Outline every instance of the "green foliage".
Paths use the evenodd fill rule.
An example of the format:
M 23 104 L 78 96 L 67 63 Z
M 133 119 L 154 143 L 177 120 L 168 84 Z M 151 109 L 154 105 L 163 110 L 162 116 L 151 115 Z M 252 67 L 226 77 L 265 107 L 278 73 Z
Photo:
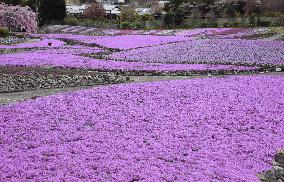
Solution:
M 41 20 L 41 25 L 52 22 L 50 21 L 52 20 L 63 20 L 66 16 L 66 7 L 65 0 L 41 0 L 40 8 L 39 8 Z
M 268 27 L 272 24 L 271 21 L 265 20 L 267 21 L 260 21 L 258 26 L 264 27 Z
M 121 22 L 120 25 L 121 29 L 130 29 L 131 27 L 129 23 L 130 22 Z
M 63 23 L 67 25 L 71 25 L 76 26 L 78 25 L 78 19 L 73 17 L 66 17 L 65 19 L 64 17 Z
M 232 25 L 234 27 L 240 27 L 241 23 L 240 25 L 240 22 L 233 22 Z
M 173 19 L 173 14 L 171 13 L 167 13 L 164 17 L 164 22 L 166 26 L 169 26 L 174 24 Z
M 211 19 L 220 18 L 251 17 L 249 25 L 254 26 L 261 23 L 255 18 L 265 15 L 271 17 L 280 17 L 280 14 L 276 12 L 265 12 L 270 9 L 268 8 L 269 2 L 268 0 L 262 0 L 258 1 L 254 0 L 170 0 L 170 2 L 165 5 L 164 10 L 166 13 L 164 20 L 164 23 L 168 26 L 173 25 L 178 27 L 185 23 L 187 18 L 198 19 L 202 19 L 213 18 Z M 224 26 L 231 27 L 241 26 L 233 23 L 228 23 Z M 200 23 L 198 26 L 205 27 L 205 24 Z M 208 22 L 208 26 L 212 27 L 212 25 Z
M 26 38 L 26 36 L 22 34 L 16 34 L 15 36 L 19 38 Z
M 148 14 L 144 15 L 141 16 L 141 21 L 153 21 L 154 19 L 152 15 Z
M 270 24 L 270 26 L 275 27 L 283 26 L 279 23 L 275 22 L 274 22 Z
M 203 28 L 208 28 L 209 26 L 209 24 L 205 22 L 202 22 L 200 27 Z
M 223 26 L 228 28 L 229 27 L 233 27 L 232 23 L 226 22 L 226 24 L 225 22 Z
M 145 26 L 141 23 L 137 22 L 136 24 L 135 22 L 135 27 L 133 27 L 137 30 L 145 29 Z
M 140 20 L 141 18 L 137 13 L 134 8 L 124 8 L 121 10 L 120 17 L 120 21 L 123 22 L 135 22 Z
M 0 4 L 2 2 L 6 4 L 13 5 L 24 5 L 25 4 L 25 0 L 0 0 Z
M 214 8 L 210 7 L 214 5 L 215 0 L 171 0 L 170 3 L 166 4 L 164 11 L 166 11 L 165 21 L 164 21 L 166 25 L 172 24 L 178 26 L 184 23 L 187 17 L 196 18 L 204 18 L 208 15 L 213 16 L 211 15 L 215 13 L 212 13 Z
M 10 34 L 10 30 L 9 32 L 8 28 L 0 27 L 0 37 L 8 37 Z
M 217 28 L 218 26 L 218 22 L 214 21 L 212 21 L 209 23 L 209 27 L 213 28 Z
M 266 17 L 280 17 L 282 13 L 280 12 L 265 12 L 264 15 Z
M 247 3 L 243 0 L 235 0 L 233 1 L 220 1 L 216 3 L 215 8 L 216 8 L 219 15 L 219 16 L 226 17 L 239 17 L 245 14 L 246 4 Z

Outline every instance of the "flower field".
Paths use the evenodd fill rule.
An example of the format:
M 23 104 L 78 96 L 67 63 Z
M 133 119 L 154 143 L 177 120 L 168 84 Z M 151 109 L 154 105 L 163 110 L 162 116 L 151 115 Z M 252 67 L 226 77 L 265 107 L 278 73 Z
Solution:
M 189 35 L 189 31 L 183 34 L 171 35 L 141 35 L 137 34 L 129 35 L 98 36 L 90 35 L 64 34 L 34 34 L 30 36 L 40 39 L 33 42 L 11 45 L 0 45 L 0 49 L 5 50 L 12 50 L 23 49 L 27 51 L 23 52 L 15 52 L 0 55 L 1 60 L 0 65 L 43 66 L 84 68 L 103 71 L 127 71 L 150 72 L 160 74 L 164 72 L 168 72 L 178 74 L 193 73 L 216 72 L 254 72 L 260 70 L 262 64 L 278 65 L 282 65 L 283 57 L 283 41 L 277 41 L 248 40 L 232 39 L 200 39 Z M 191 35 L 206 33 L 212 35 L 226 35 L 239 32 L 239 29 L 203 29 L 192 30 Z M 267 49 L 267 45 L 272 45 Z M 246 49 L 247 45 L 250 48 Z
M 70 181 L 205 181 L 258 181 L 256 174 L 270 168 L 271 159 L 277 149 L 284 146 L 284 112 L 283 108 L 284 94 L 284 80 L 282 76 L 241 76 L 237 77 L 194 79 L 190 80 L 161 82 L 100 87 L 68 94 L 62 94 L 0 107 L 0 153 L 0 179 L 8 180 L 57 181 L 65 180 Z
M 218 36 L 231 38 L 238 37 L 240 38 L 245 35 L 250 35 L 258 33 L 264 33 L 270 30 L 267 28 L 256 28 L 252 29 L 240 28 L 198 28 L 191 30 L 184 29 L 174 30 L 126 30 L 108 29 L 104 29 L 88 27 L 75 26 L 61 25 L 50 26 L 46 27 L 45 31 L 49 33 L 64 34 L 82 35 L 82 34 L 86 35 L 101 36 L 110 36 L 133 35 L 141 35 L 164 36 L 174 36 L 197 37 L 203 35 Z
M 251 40 L 245 40 L 217 39 L 215 40 L 209 39 L 207 40 L 194 40 L 176 43 L 144 48 L 121 52 L 116 53 L 110 56 L 111 58 L 116 59 L 125 59 L 137 61 L 141 61 L 151 63 L 205 63 L 232 64 L 263 65 L 267 64 L 276 65 L 284 65 L 284 41 Z
M 78 54 L 95 53 L 102 51 L 97 48 L 85 48 L 81 46 L 74 46 L 70 47 L 66 47 L 61 49 L 41 50 L 30 52 L 17 53 L 0 55 L 1 60 L 0 65 L 5 65 L 38 66 L 52 66 L 65 67 L 86 68 L 105 71 L 108 70 L 114 70 L 137 71 L 158 71 L 156 72 L 165 71 L 169 72 L 184 71 L 216 71 L 220 70 L 225 71 L 251 71 L 258 70 L 259 67 L 233 66 L 235 65 L 221 65 L 199 64 L 158 64 L 160 63 L 153 64 L 138 62 L 117 61 L 109 60 L 99 60 L 97 59 L 79 56 Z
M 271 169 L 273 157 L 279 149 L 284 148 L 284 42 L 277 39 L 261 35 L 270 35 L 270 28 L 211 28 L 187 30 L 128 30 L 100 29 L 89 27 L 55 25 L 46 27 L 40 34 L 28 34 L 20 43 L 0 45 L 0 79 L 0 89 L 7 91 L 19 88 L 28 92 L 25 88 L 39 89 L 36 83 L 40 83 L 45 88 L 75 87 L 79 90 L 42 97 L 37 95 L 21 102 L 16 101 L 1 105 L 2 96 L 0 91 L 0 181 L 95 181 L 102 182 L 131 181 L 155 181 L 246 182 L 258 182 L 258 174 Z M 159 77 L 170 79 L 166 81 L 157 81 Z M 88 86 L 87 90 L 79 86 Z
M 189 40 L 189 38 L 181 36 L 155 36 L 147 35 L 149 36 L 141 35 L 129 35 L 107 36 L 95 36 L 83 35 L 63 34 L 46 34 L 42 35 L 33 35 L 37 37 L 48 38 L 54 39 L 55 38 L 60 39 L 64 39 L 76 41 L 87 44 L 97 44 L 108 48 L 119 49 L 123 50 L 126 49 L 132 49 L 142 47 L 153 46 L 161 44 L 177 42 L 188 40 Z

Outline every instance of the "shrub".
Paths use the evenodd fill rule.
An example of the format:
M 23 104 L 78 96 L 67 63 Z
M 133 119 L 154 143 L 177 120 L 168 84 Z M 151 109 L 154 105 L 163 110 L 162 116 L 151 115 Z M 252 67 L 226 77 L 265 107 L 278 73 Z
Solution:
M 277 26 L 281 26 L 281 23 L 274 22 L 270 24 L 272 25 L 270 26 L 276 27 Z
M 10 32 L 7 28 L 1 28 L 0 26 L 0 37 L 5 37 L 9 36 Z
M 25 1 L 23 0 L 0 0 L 0 2 L 4 2 L 3 3 L 16 6 L 17 5 L 24 5 L 25 3 Z
M 137 14 L 137 13 L 134 8 L 122 8 L 120 15 L 120 20 L 123 22 L 134 22 L 139 21 L 141 20 L 141 16 Z
M 65 18 L 63 22 L 65 23 L 63 24 L 76 26 L 78 25 L 78 19 L 76 18 L 70 17 L 66 17 L 68 18 Z
M 154 19 L 152 15 L 146 14 L 144 15 L 142 15 L 141 18 L 142 21 L 153 21 Z
M 50 21 L 52 20 L 63 20 L 66 16 L 66 7 L 65 0 L 41 0 L 41 4 L 39 8 L 41 21 L 41 25 L 52 22 Z
M 232 24 L 228 22 L 226 22 L 226 24 L 225 22 L 223 26 L 226 27 L 232 27 Z
M 262 21 L 258 22 L 258 26 L 267 27 L 269 27 L 271 24 L 271 22 L 267 20 L 266 21 Z
M 214 21 L 213 21 L 209 23 L 209 26 L 213 28 L 219 27 L 218 26 L 218 22 Z
M 209 27 L 209 24 L 206 22 L 202 22 L 201 24 L 201 28 L 205 28 Z
M 140 29 L 144 29 L 146 27 L 144 26 L 140 23 L 135 23 L 135 29 L 140 30 Z
M 232 25 L 234 27 L 240 27 L 240 22 L 233 22 Z
M 120 23 L 121 29 L 130 29 L 131 27 L 129 23 L 127 22 L 122 22 Z
M 26 36 L 22 34 L 16 34 L 14 35 L 18 38 L 26 38 Z
M 281 12 L 264 12 L 264 16 L 267 17 L 280 17 L 281 16 Z

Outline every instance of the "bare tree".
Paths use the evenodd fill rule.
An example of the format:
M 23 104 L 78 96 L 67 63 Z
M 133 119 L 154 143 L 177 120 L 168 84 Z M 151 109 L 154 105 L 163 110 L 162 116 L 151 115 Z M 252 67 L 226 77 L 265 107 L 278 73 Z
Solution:
M 93 2 L 93 3 L 88 4 L 88 6 L 83 15 L 84 18 L 91 19 L 100 19 L 104 18 L 106 13 L 104 8 L 103 8 L 102 4 L 97 2 Z

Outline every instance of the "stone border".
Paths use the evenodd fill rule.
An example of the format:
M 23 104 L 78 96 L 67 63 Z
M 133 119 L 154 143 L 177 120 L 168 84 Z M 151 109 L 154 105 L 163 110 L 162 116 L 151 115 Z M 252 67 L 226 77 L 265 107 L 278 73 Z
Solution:
M 123 83 L 130 80 L 124 76 L 120 76 L 113 73 L 108 73 L 92 71 L 75 69 L 48 68 L 36 67 L 18 67 L 9 67 L 0 67 L 0 93 L 15 92 L 33 90 L 42 88 L 46 89 L 53 88 L 57 88 L 74 87 L 85 86 L 102 85 L 106 84 Z
M 268 171 L 258 175 L 259 179 L 263 182 L 284 182 L 284 150 L 280 150 L 275 156 L 273 161 L 273 165 L 271 170 Z

